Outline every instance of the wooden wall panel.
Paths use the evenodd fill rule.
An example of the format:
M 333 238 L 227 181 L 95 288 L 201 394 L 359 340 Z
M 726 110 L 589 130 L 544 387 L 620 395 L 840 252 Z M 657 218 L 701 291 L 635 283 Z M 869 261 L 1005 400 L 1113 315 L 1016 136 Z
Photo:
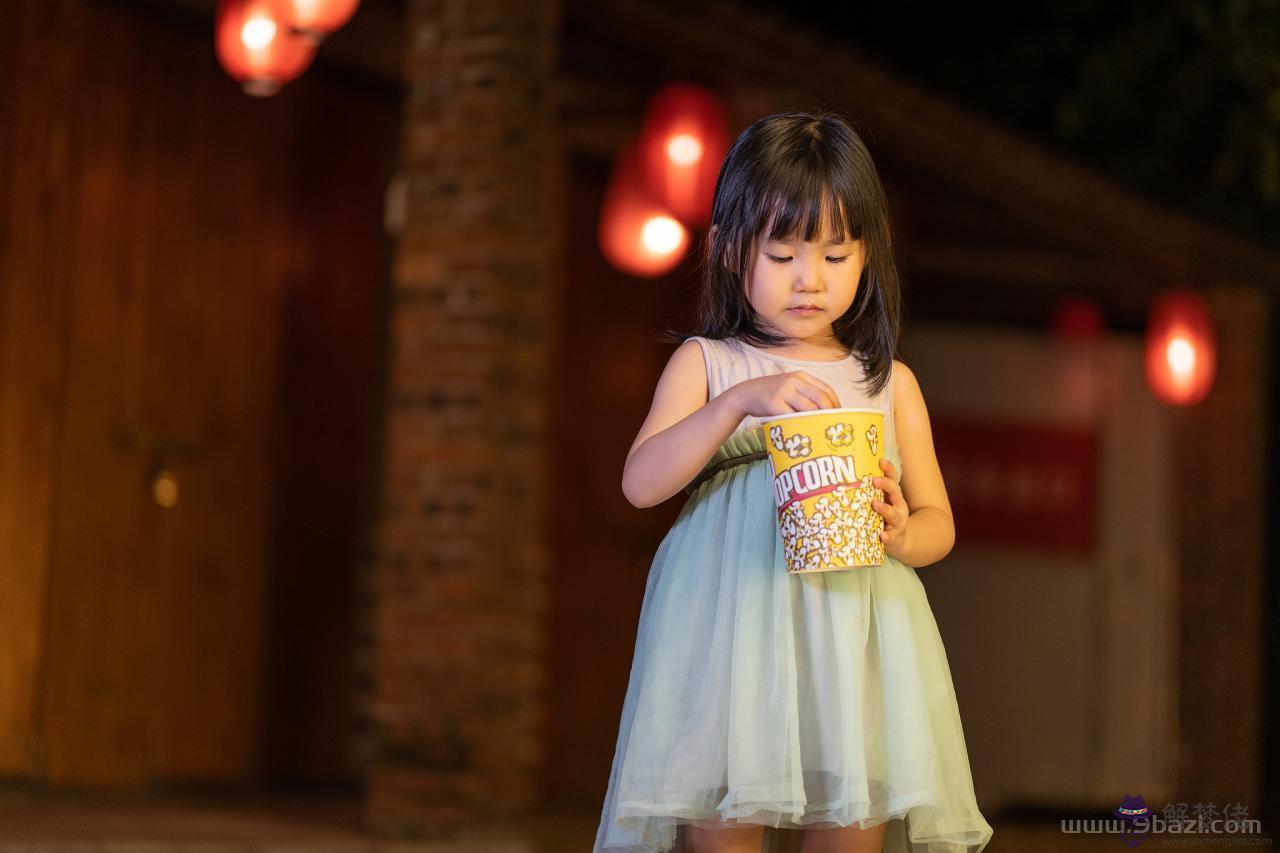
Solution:
M 568 252 L 565 290 L 557 312 L 564 330 L 554 357 L 554 402 L 550 409 L 554 450 L 551 470 L 567 471 L 565 460 L 590 460 L 591 477 L 555 476 L 552 485 L 550 631 L 547 747 L 541 775 L 543 802 L 598 809 L 609 776 L 646 580 L 656 549 L 684 503 L 683 493 L 652 509 L 631 507 L 621 490 L 623 462 L 648 410 L 657 380 L 676 346 L 653 339 L 668 324 L 689 328 L 696 277 L 694 252 L 667 276 L 644 281 L 613 270 L 593 247 Z M 566 234 L 593 235 L 611 163 L 568 151 Z
M 0 174 L 9 174 L 0 221 L 4 230 L 0 365 L 0 567 L 8 593 L 0 601 L 0 774 L 71 784 L 123 785 L 174 780 L 236 780 L 264 776 L 333 780 L 353 777 L 345 749 L 357 534 L 376 351 L 377 309 L 386 271 L 380 207 L 398 120 L 399 93 L 325 74 L 319 67 L 272 99 L 247 98 L 215 65 L 209 29 L 123 2 L 24 2 L 11 60 L 29 73 L 0 77 L 5 103 L 16 102 L 14 143 L 0 142 Z M 179 502 L 168 510 L 151 498 L 150 479 L 161 464 L 177 477 Z
M 78 40 L 84 23 L 79 11 L 36 0 L 18 0 L 9 14 L 0 46 L 0 280 L 0 578 L 4 591 L 0 602 L 0 775 L 22 775 L 37 757 L 34 734 L 49 551 L 54 530 L 51 508 L 55 495 L 64 367 L 63 356 L 68 254 L 63 250 L 70 232 L 71 191 L 76 179 L 68 165 L 69 128 L 58 105 L 75 84 L 70 66 L 42 60 L 60 39 Z

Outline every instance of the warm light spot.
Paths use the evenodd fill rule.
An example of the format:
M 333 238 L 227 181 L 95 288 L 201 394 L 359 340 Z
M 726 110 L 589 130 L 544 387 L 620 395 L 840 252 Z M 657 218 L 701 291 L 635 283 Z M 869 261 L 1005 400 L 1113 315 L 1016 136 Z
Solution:
M 703 154 L 703 145 L 697 137 L 687 133 L 681 133 L 668 138 L 665 148 L 668 159 L 677 165 L 687 167 L 696 164 L 701 158 Z
M 168 470 L 160 470 L 155 476 L 152 483 L 152 493 L 154 501 L 160 506 L 166 508 L 172 508 L 177 504 L 179 491 L 176 478 Z
M 672 217 L 659 215 L 649 218 L 642 227 L 641 240 L 644 247 L 647 251 L 657 255 L 666 255 L 678 249 L 684 238 L 684 227 Z
M 1185 376 L 1190 375 L 1194 369 L 1196 359 L 1195 348 L 1187 338 L 1182 336 L 1178 336 L 1171 339 L 1167 345 L 1166 352 L 1167 363 L 1175 373 Z
M 267 47 L 275 38 L 277 31 L 277 24 L 272 18 L 260 13 L 252 14 L 241 27 L 241 40 L 246 47 L 253 50 L 260 50 Z

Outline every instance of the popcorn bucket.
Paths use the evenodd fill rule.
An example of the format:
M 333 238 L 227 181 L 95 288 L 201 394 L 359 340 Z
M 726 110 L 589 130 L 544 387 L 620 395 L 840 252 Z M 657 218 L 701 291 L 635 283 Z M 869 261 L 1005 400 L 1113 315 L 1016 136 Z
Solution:
M 797 574 L 828 571 L 883 564 L 883 517 L 872 508 L 872 499 L 884 501 L 883 490 L 872 485 L 873 478 L 883 474 L 879 466 L 884 452 L 884 411 L 866 408 L 837 408 L 780 415 L 761 420 L 773 471 L 774 492 L 788 573 Z

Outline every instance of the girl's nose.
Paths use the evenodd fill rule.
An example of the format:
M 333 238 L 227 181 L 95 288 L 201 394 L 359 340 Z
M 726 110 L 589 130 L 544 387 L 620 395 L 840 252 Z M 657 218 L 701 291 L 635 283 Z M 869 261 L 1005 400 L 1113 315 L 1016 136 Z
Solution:
M 804 291 L 819 289 L 822 284 L 820 267 L 812 264 L 798 264 L 796 268 L 796 273 L 794 284 L 796 289 Z

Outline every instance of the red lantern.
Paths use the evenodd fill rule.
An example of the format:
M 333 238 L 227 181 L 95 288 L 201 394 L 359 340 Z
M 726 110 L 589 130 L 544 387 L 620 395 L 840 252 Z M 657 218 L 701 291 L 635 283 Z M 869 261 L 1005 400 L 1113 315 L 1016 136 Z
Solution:
M 360 0 L 290 0 L 293 12 L 292 21 L 294 28 L 314 45 L 318 45 L 324 38 L 344 25 L 352 16 L 358 7 Z
M 1202 297 L 1187 288 L 1167 292 L 1159 297 L 1151 309 L 1146 336 L 1146 373 L 1149 384 L 1158 398 L 1173 405 L 1193 405 L 1200 402 L 1211 388 L 1216 370 L 1216 349 L 1214 332 L 1207 305 Z
M 702 87 L 685 83 L 668 85 L 654 96 L 646 112 L 640 144 L 645 180 L 660 201 L 685 223 L 694 227 L 706 226 L 710 220 L 715 184 L 729 144 L 725 111 L 717 95 Z
M 639 167 L 637 146 L 633 143 L 627 145 L 618 156 L 605 194 L 600 217 L 598 239 L 602 253 L 613 266 L 623 272 L 640 277 L 656 277 L 674 269 L 689 245 L 688 231 L 651 193 L 644 181 Z
M 273 95 L 284 84 L 298 77 L 314 59 L 314 48 L 306 39 L 292 31 L 292 10 L 289 0 L 221 0 L 216 19 L 216 49 L 219 61 L 230 76 L 240 81 L 245 92 L 255 96 Z

